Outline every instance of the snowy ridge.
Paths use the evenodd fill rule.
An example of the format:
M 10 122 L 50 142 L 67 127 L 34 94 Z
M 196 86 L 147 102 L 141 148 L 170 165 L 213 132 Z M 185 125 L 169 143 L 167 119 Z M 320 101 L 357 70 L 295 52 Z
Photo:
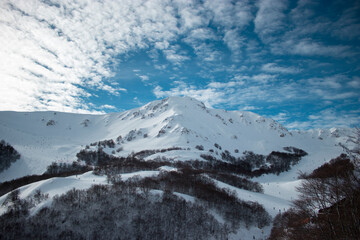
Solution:
M 148 159 L 164 156 L 176 160 L 188 160 L 201 159 L 200 154 L 205 153 L 219 158 L 220 153 L 226 150 L 236 157 L 241 156 L 244 151 L 252 151 L 259 154 L 268 154 L 272 151 L 280 151 L 287 146 L 293 146 L 304 150 L 309 153 L 308 159 L 317 160 L 329 159 L 338 155 L 342 150 L 340 146 L 335 146 L 340 142 L 345 143 L 352 130 L 346 129 L 340 129 L 301 131 L 290 132 L 276 121 L 263 117 L 251 112 L 239 111 L 229 111 L 206 108 L 204 104 L 194 99 L 186 97 L 172 97 L 151 102 L 142 107 L 119 113 L 114 113 L 103 115 L 93 115 L 52 112 L 34 112 L 30 113 L 12 112 L 0 112 L 0 138 L 12 144 L 22 157 L 7 170 L 0 174 L 0 181 L 4 181 L 30 174 L 42 174 L 52 162 L 66 162 L 70 163 L 76 159 L 76 154 L 87 145 L 94 142 L 113 139 L 114 141 L 121 136 L 116 149 L 122 149 L 114 155 L 123 156 L 144 150 L 161 149 L 177 147 L 183 150 L 165 152 L 152 155 Z M 308 169 L 312 169 L 320 164 L 314 163 Z M 221 149 L 214 147 L 215 143 L 219 145 Z M 197 146 L 202 146 L 203 150 L 198 149 Z M 306 167 L 300 170 L 308 171 Z

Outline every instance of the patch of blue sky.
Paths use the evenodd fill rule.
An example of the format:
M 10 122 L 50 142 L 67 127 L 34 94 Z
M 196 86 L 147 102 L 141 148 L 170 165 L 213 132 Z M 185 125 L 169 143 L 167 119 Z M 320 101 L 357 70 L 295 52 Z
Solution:
M 204 102 L 209 107 L 231 110 L 249 110 L 275 119 L 292 129 L 317 127 L 352 126 L 360 124 L 360 19 L 359 15 L 360 1 L 303 1 L 269 0 L 247 1 L 216 0 L 162 2 L 150 0 L 142 2 L 125 1 L 121 3 L 97 2 L 86 4 L 82 0 L 71 3 L 61 1 L 52 3 L 40 2 L 33 8 L 25 2 L 4 1 L 0 8 L 7 17 L 0 25 L 1 34 L 0 41 L 10 43 L 0 47 L 0 59 L 6 61 L 0 67 L 0 73 L 5 87 L 0 95 L 0 110 L 46 110 L 48 106 L 62 110 L 78 112 L 106 112 L 121 111 L 141 106 L 152 100 L 176 95 L 193 97 Z

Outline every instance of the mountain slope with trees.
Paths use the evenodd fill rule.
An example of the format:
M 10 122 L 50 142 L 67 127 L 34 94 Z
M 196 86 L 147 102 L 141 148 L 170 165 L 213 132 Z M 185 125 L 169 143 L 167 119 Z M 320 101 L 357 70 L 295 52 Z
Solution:
M 291 201 L 300 197 L 307 200 L 294 202 L 304 208 L 309 201 L 305 193 L 295 191 L 297 186 L 301 189 L 307 181 L 312 181 L 310 187 L 316 184 L 321 174 L 331 172 L 334 164 L 352 170 L 353 160 L 341 155 L 341 164 L 330 160 L 359 146 L 352 129 L 340 129 L 297 131 L 289 131 L 277 122 L 250 112 L 210 109 L 200 102 L 190 98 L 173 97 L 149 103 L 142 107 L 119 113 L 100 115 L 87 115 L 51 112 L 20 113 L 10 112 L 0 112 L 0 135 L 16 149 L 18 158 L 8 169 L 0 173 L 0 210 L 0 229 L 4 230 L 2 238 L 64 238 L 71 239 L 109 237 L 106 232 L 114 232 L 115 237 L 151 239 L 152 234 L 160 239 L 177 238 L 190 239 L 194 236 L 199 239 L 258 239 L 270 235 L 272 219 L 279 213 L 275 220 L 272 235 L 283 234 L 275 230 L 286 226 L 286 216 L 291 216 Z M 342 209 L 341 205 L 350 206 L 346 199 L 339 196 L 336 200 L 316 209 L 332 215 L 333 209 Z M 315 215 L 309 216 L 309 212 L 295 217 L 302 227 L 313 220 Z M 340 236 L 337 227 L 330 236 Z M 302 179 L 298 179 L 298 172 L 303 172 Z M 338 180 L 344 181 L 344 176 L 340 174 Z M 328 181 L 328 190 L 334 181 Z M 16 226 L 22 227 L 23 231 L 18 231 Z M 143 229 L 139 234 L 135 229 Z M 59 224 L 51 224 L 54 220 Z

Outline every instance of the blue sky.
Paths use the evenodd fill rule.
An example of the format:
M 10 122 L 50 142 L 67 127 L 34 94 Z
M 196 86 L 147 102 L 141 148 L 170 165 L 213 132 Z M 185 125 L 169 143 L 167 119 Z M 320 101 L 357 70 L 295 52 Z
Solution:
M 272 0 L 247 1 L 213 0 L 194 1 L 186 0 L 123 0 L 119 1 L 61 0 L 1 0 L 0 6 L 0 77 L 2 84 L 0 91 L 0 110 L 29 111 L 42 111 L 47 110 L 86 113 L 116 112 L 138 107 L 150 101 L 171 96 L 190 96 L 202 101 L 209 107 L 230 110 L 247 110 L 275 119 L 291 129 L 327 128 L 341 126 L 360 126 L 360 1 Z

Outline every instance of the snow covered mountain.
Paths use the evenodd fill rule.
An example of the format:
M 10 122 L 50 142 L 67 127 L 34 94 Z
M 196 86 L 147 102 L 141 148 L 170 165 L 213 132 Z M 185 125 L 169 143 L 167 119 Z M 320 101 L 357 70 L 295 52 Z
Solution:
M 152 196 L 160 201 L 164 186 L 170 186 L 175 179 L 171 179 L 172 172 L 186 176 L 185 172 L 165 162 L 198 160 L 207 163 L 214 159 L 219 162 L 239 161 L 233 167 L 250 152 L 261 157 L 265 168 L 270 165 L 268 157 L 272 155 L 275 159 L 283 154 L 305 153 L 288 169 L 261 175 L 239 175 L 235 168 L 225 171 L 215 168 L 205 169 L 197 175 L 186 175 L 201 184 L 210 184 L 204 178 L 209 179 L 216 188 L 217 194 L 227 194 L 247 203 L 261 205 L 263 209 L 256 212 L 266 220 L 266 214 L 273 218 L 280 212 L 285 211 L 291 207 L 291 200 L 296 199 L 298 194 L 295 189 L 302 181 L 297 178 L 300 171 L 309 173 L 331 159 L 343 153 L 342 143 L 352 149 L 348 138 L 353 135 L 352 129 L 320 129 L 305 131 L 290 131 L 274 120 L 260 116 L 252 112 L 209 109 L 202 103 L 189 97 L 172 97 L 151 102 L 142 107 L 119 113 L 100 115 L 92 115 L 55 112 L 0 112 L 0 139 L 14 147 L 22 156 L 6 170 L 0 173 L 0 183 L 28 175 L 44 173 L 52 163 L 71 163 L 78 159 L 78 153 L 94 153 L 100 149 L 108 155 L 119 157 L 136 156 L 147 161 L 166 159 L 160 167 L 113 173 L 124 181 L 134 177 L 140 185 L 143 178 L 163 179 L 161 184 L 150 189 Z M 25 184 L 17 185 L 21 199 L 31 199 L 30 215 L 34 216 L 44 207 L 55 209 L 59 199 L 54 196 L 67 193 L 71 195 L 71 189 L 88 189 L 89 195 L 98 188 L 90 188 L 94 184 L 110 186 L 109 180 L 104 173 L 96 175 L 90 171 L 85 173 L 66 177 L 47 177 L 43 180 Z M 270 234 L 271 223 L 261 225 L 249 224 L 236 226 L 229 234 L 229 239 L 262 239 Z M 191 204 L 202 196 L 183 186 L 172 193 Z M 8 193 L 0 197 L 0 219 L 12 205 L 7 203 L 13 193 Z M 223 209 L 210 208 L 207 212 L 221 224 L 226 224 Z M 241 186 L 241 181 L 253 185 L 252 189 Z M 251 169 L 256 171 L 260 168 L 255 162 Z M 225 209 L 232 204 L 221 203 Z M 180 185 L 187 181 L 180 177 Z M 169 183 L 164 177 L 169 176 Z M 203 205 L 208 200 L 202 199 Z M 247 221 L 238 220 L 243 223 Z
M 0 137 L 12 145 L 21 155 L 21 159 L 14 163 L 11 167 L 0 174 L 0 182 L 32 174 L 42 174 L 52 162 L 63 163 L 70 163 L 76 159 L 76 153 L 95 142 L 112 139 L 117 145 L 111 149 L 104 149 L 107 153 L 117 156 L 124 156 L 145 150 L 156 150 L 176 147 L 179 150 L 159 152 L 150 155 L 145 159 L 152 159 L 164 157 L 176 160 L 188 160 L 201 159 L 200 154 L 207 154 L 218 158 L 225 149 L 235 157 L 241 157 L 244 151 L 253 151 L 254 153 L 266 155 L 273 151 L 281 151 L 284 147 L 291 146 L 304 150 L 309 154 L 291 172 L 312 170 L 330 159 L 339 155 L 343 151 L 338 142 L 345 143 L 351 133 L 351 129 L 341 129 L 298 131 L 291 132 L 274 120 L 260 116 L 252 112 L 238 111 L 229 111 L 207 108 L 203 103 L 188 97 L 172 97 L 151 102 L 142 107 L 119 113 L 113 113 L 102 115 L 92 115 L 55 112 L 0 112 Z

